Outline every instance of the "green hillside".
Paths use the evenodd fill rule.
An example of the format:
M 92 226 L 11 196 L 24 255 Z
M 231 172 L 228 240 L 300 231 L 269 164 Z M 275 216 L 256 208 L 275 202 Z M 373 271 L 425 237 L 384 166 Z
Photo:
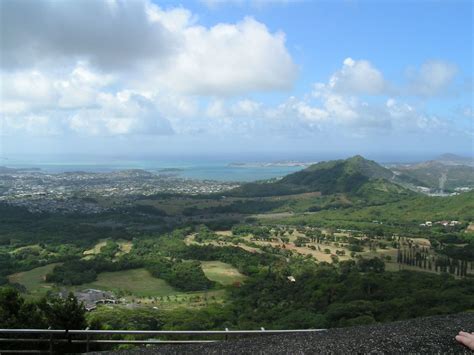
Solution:
M 474 221 L 474 191 L 472 191 L 455 196 L 445 197 L 438 197 L 419 195 L 414 196 L 381 205 L 340 209 L 331 209 L 319 211 L 311 214 L 302 214 L 280 220 L 279 223 L 300 224 L 314 224 L 324 226 L 332 226 L 352 228 L 365 227 L 372 225 L 374 220 L 380 221 L 387 225 L 395 226 L 410 225 L 416 227 L 424 221 L 457 220 L 464 222 L 470 222 Z
M 394 177 L 393 172 L 381 166 L 373 161 L 365 159 L 359 155 L 345 160 L 336 160 L 315 164 L 301 171 L 288 175 L 277 181 L 260 183 L 249 183 L 231 192 L 231 195 L 237 196 L 254 197 L 271 196 L 320 191 L 322 195 L 329 195 L 339 193 L 358 194 L 362 193 L 364 194 L 371 193 L 371 187 L 385 185 L 378 192 L 382 194 L 405 193 L 405 189 L 395 185 L 389 181 Z M 378 181 L 375 185 L 371 183 Z
M 460 187 L 474 187 L 474 167 L 465 165 L 450 165 L 437 161 L 430 161 L 428 162 L 406 166 L 402 166 L 392 169 L 395 171 L 413 180 L 415 185 L 417 180 L 419 185 L 429 187 L 435 189 L 440 189 L 450 191 Z

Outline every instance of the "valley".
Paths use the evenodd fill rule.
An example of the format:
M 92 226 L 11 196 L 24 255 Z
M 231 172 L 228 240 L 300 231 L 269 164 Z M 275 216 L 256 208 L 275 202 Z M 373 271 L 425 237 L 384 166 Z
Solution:
M 201 327 L 194 322 L 196 318 L 211 328 L 230 324 L 234 327 L 302 327 L 315 324 L 322 326 L 339 326 L 408 318 L 416 312 L 409 298 L 424 289 L 425 282 L 435 282 L 440 288 L 439 294 L 434 293 L 423 314 L 444 313 L 441 289 L 448 290 L 461 299 L 445 310 L 469 309 L 474 306 L 467 296 L 474 279 L 474 235 L 471 228 L 474 221 L 474 191 L 469 191 L 447 196 L 430 196 L 414 191 L 399 181 L 393 182 L 391 170 L 357 156 L 346 160 L 320 163 L 279 179 L 245 184 L 218 193 L 197 195 L 166 193 L 126 196 L 95 195 L 93 203 L 103 206 L 95 213 L 66 213 L 55 210 L 42 212 L 11 203 L 0 204 L 0 262 L 2 287 L 13 287 L 30 302 L 71 292 L 88 307 L 87 319 L 98 327 L 110 324 L 127 328 L 132 309 L 144 319 L 160 317 L 164 329 Z M 402 302 L 407 312 L 391 313 L 383 310 L 392 302 Z M 410 285 L 403 301 L 392 290 Z M 348 289 L 328 299 L 328 287 Z M 268 312 L 251 313 L 252 308 L 268 307 Z M 369 281 L 378 292 L 363 288 Z M 340 315 L 333 315 L 337 306 L 342 308 Z M 303 295 L 315 291 L 303 300 Z M 307 316 L 300 315 L 304 308 Z

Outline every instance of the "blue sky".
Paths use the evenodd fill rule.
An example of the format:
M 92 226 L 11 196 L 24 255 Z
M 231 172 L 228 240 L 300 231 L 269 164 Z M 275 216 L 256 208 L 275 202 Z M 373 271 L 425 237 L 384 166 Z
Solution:
M 161 2 L 148 0 L 71 2 L 2 0 L 1 43 L 1 69 L 0 154 L 6 156 L 19 153 L 76 153 L 178 155 L 255 153 L 293 156 L 364 154 L 370 156 L 427 156 L 445 152 L 473 155 L 472 30 L 472 1 L 268 1 L 258 0 Z

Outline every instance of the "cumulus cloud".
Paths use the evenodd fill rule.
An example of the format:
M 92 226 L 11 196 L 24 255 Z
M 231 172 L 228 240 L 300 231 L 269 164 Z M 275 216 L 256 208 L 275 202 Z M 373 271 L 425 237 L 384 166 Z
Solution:
M 119 0 L 74 2 L 6 0 L 1 2 L 0 60 L 0 88 L 2 131 L 12 133 L 22 131 L 31 133 L 35 130 L 40 134 L 75 133 L 83 135 L 164 134 L 186 131 L 189 119 L 199 124 L 199 99 L 206 96 L 221 97 L 290 88 L 295 80 L 297 69 L 286 47 L 285 36 L 281 31 L 273 33 L 263 24 L 252 18 L 245 18 L 236 23 L 219 23 L 209 27 L 199 25 L 197 16 L 183 7 L 163 9 L 149 0 Z M 240 100 L 229 114 L 248 117 L 259 110 L 250 100 Z
M 254 91 L 263 91 L 290 89 L 296 77 L 297 70 L 285 45 L 285 37 L 283 33 L 279 32 L 273 34 L 269 32 L 265 25 L 251 18 L 246 18 L 237 24 L 219 24 L 210 28 L 199 26 L 191 26 L 182 28 L 180 32 L 182 41 L 182 50 L 173 57 L 173 61 L 169 66 L 161 67 L 152 66 L 149 70 L 149 78 L 162 86 L 181 93 L 205 95 L 229 95 Z
M 151 99 L 141 94 L 127 91 L 123 91 L 114 95 L 110 94 L 100 94 L 98 100 L 99 108 L 95 109 L 81 110 L 71 117 L 67 123 L 70 129 L 80 134 L 93 135 L 108 135 L 143 134 L 172 134 L 173 131 L 169 122 L 160 115 Z
M 353 95 L 364 94 L 377 95 L 385 93 L 388 88 L 388 86 L 381 72 L 377 69 L 367 60 L 354 60 L 349 57 L 344 60 L 342 68 L 332 75 L 329 81 L 329 86 L 336 92 L 344 94 L 355 94 Z
M 2 68 L 29 67 L 44 63 L 49 65 L 81 59 L 86 60 L 105 69 L 117 69 L 130 66 L 143 59 L 161 60 L 171 54 L 174 48 L 175 38 L 160 22 L 150 20 L 147 14 L 145 1 L 95 1 L 75 2 L 46 0 L 42 1 L 6 0 L 1 2 L 1 15 L 2 29 L 0 36 L 2 47 Z
M 4 114 L 0 117 L 0 125 L 4 134 L 9 135 L 17 133 L 25 133 L 33 135 L 66 135 L 72 133 L 89 136 L 110 136 L 139 134 L 168 135 L 175 133 L 169 121 L 163 116 L 154 99 L 146 94 L 124 90 L 114 94 L 106 93 L 99 93 L 95 99 L 94 105 L 72 110 L 68 109 L 60 111 L 50 108 L 40 110 L 38 114 L 27 113 L 22 115 Z
M 324 82 L 314 84 L 313 91 L 301 97 L 288 97 L 275 105 L 249 98 L 256 92 L 291 89 L 298 70 L 287 48 L 285 33 L 271 31 L 262 23 L 249 16 L 235 23 L 221 23 L 204 27 L 192 12 L 182 7 L 163 9 L 149 0 L 121 0 L 75 2 L 6 0 L 0 2 L 1 10 L 0 117 L 0 126 L 5 134 L 27 133 L 45 135 L 73 134 L 84 135 L 120 135 L 149 134 L 160 135 L 205 133 L 255 135 L 259 134 L 296 135 L 320 131 L 348 132 L 360 136 L 369 131 L 383 132 L 439 129 L 444 122 L 400 101 L 407 96 L 429 97 L 441 94 L 451 87 L 457 70 L 453 65 L 438 61 L 428 62 L 409 74 L 409 83 L 397 86 L 387 81 L 381 71 L 368 60 L 346 58 L 339 69 Z M 378 96 L 368 101 L 366 96 Z
M 453 91 L 453 85 L 458 69 L 454 64 L 438 60 L 430 60 L 423 63 L 419 69 L 411 68 L 407 70 L 407 79 L 406 83 L 399 84 L 391 83 L 383 77 L 383 73 L 370 62 L 364 59 L 356 60 L 349 57 L 343 61 L 343 66 L 331 76 L 327 85 L 335 93 L 343 95 L 371 95 L 373 96 L 384 95 L 410 96 L 427 98 L 447 94 Z
M 105 72 L 117 73 L 138 85 L 170 89 L 177 92 L 204 95 L 226 95 L 246 92 L 289 89 L 296 77 L 296 67 L 285 45 L 285 36 L 282 32 L 271 33 L 265 25 L 251 18 L 247 18 L 235 24 L 218 24 L 209 28 L 197 25 L 197 19 L 189 10 L 182 8 L 162 9 L 148 0 L 125 1 L 121 0 L 76 2 L 6 0 L 1 2 L 2 9 L 1 14 L 2 28 L 0 32 L 2 49 L 1 65 L 4 70 L 50 68 L 85 61 Z
M 299 136 L 313 132 L 332 132 L 337 131 L 339 135 L 363 137 L 372 133 L 381 134 L 388 134 L 396 131 L 401 132 L 414 132 L 419 131 L 428 132 L 446 128 L 438 118 L 426 114 L 408 105 L 390 98 L 386 103 L 370 104 L 356 97 L 346 97 L 335 93 L 325 88 L 323 93 L 321 87 L 317 85 L 314 96 L 307 95 L 303 98 L 291 97 L 276 106 L 271 106 L 252 101 L 245 102 L 245 106 L 251 107 L 250 111 L 242 111 L 237 108 L 244 102 L 231 103 L 221 100 L 211 101 L 202 115 L 210 119 L 200 122 L 200 127 L 204 127 L 207 132 L 234 133 L 251 129 L 254 134 L 263 135 L 276 134 L 290 136 Z
M 0 117 L 2 121 L 3 134 L 19 132 L 42 135 L 65 133 L 72 132 L 89 135 L 153 134 L 169 134 L 173 133 L 170 123 L 163 115 L 169 114 L 172 118 L 176 111 L 181 117 L 189 109 L 186 105 L 186 100 L 174 100 L 169 96 L 158 99 L 152 93 L 121 90 L 114 92 L 106 91 L 108 87 L 116 83 L 116 78 L 93 70 L 83 63 L 79 63 L 68 71 L 57 74 L 53 73 L 45 74 L 37 70 L 16 71 L 2 74 Z M 159 105 L 163 100 L 167 104 Z
M 60 73 L 44 72 L 34 69 L 8 72 L 4 71 L 0 72 L 0 77 L 2 81 L 0 88 L 0 96 L 2 103 L 0 109 L 0 113 L 9 114 L 19 114 L 37 111 L 43 109 L 61 109 L 83 108 L 96 104 L 96 96 L 101 89 L 114 82 L 114 77 L 91 70 L 88 66 L 83 63 L 79 63 L 69 70 L 64 70 Z

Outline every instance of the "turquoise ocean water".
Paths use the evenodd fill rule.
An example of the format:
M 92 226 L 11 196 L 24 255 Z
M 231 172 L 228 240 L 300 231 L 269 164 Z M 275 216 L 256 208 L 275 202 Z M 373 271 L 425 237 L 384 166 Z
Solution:
M 4 158 L 0 162 L 0 166 L 5 166 L 11 168 L 32 168 L 39 169 L 43 172 L 55 173 L 81 171 L 88 172 L 109 172 L 130 169 L 141 169 L 153 172 L 161 172 L 169 174 L 173 174 L 179 177 L 204 180 L 205 179 L 223 181 L 252 181 L 280 177 L 304 168 L 300 166 L 258 166 L 254 165 L 246 166 L 232 166 L 231 163 L 244 161 L 219 159 L 198 160 L 196 159 L 190 160 L 168 159 L 164 160 L 148 158 L 149 159 L 128 159 L 100 158 L 88 159 L 84 158 L 80 159 L 63 159 L 43 157 L 35 158 L 30 157 L 26 158 L 18 158 Z
M 203 180 L 205 179 L 223 181 L 239 181 L 246 182 L 280 177 L 299 170 L 303 169 L 303 166 L 287 166 L 279 165 L 261 166 L 257 163 L 269 163 L 281 161 L 289 161 L 312 162 L 327 160 L 347 158 L 355 154 L 304 154 L 276 153 L 274 154 L 237 154 L 222 156 L 189 156 L 185 157 L 177 156 L 160 157 L 152 156 L 129 157 L 90 155 L 12 155 L 0 154 L 0 165 L 12 168 L 34 168 L 39 169 L 43 172 L 55 173 L 81 171 L 90 172 L 109 172 L 130 169 L 141 169 L 154 172 L 160 172 L 164 169 L 173 169 L 166 172 L 171 173 L 179 177 Z M 380 156 L 366 156 L 366 158 L 373 159 L 379 162 L 413 162 L 433 159 L 433 156 L 417 155 L 410 154 L 409 156 L 390 155 Z M 233 163 L 248 163 L 244 166 L 230 165 Z

